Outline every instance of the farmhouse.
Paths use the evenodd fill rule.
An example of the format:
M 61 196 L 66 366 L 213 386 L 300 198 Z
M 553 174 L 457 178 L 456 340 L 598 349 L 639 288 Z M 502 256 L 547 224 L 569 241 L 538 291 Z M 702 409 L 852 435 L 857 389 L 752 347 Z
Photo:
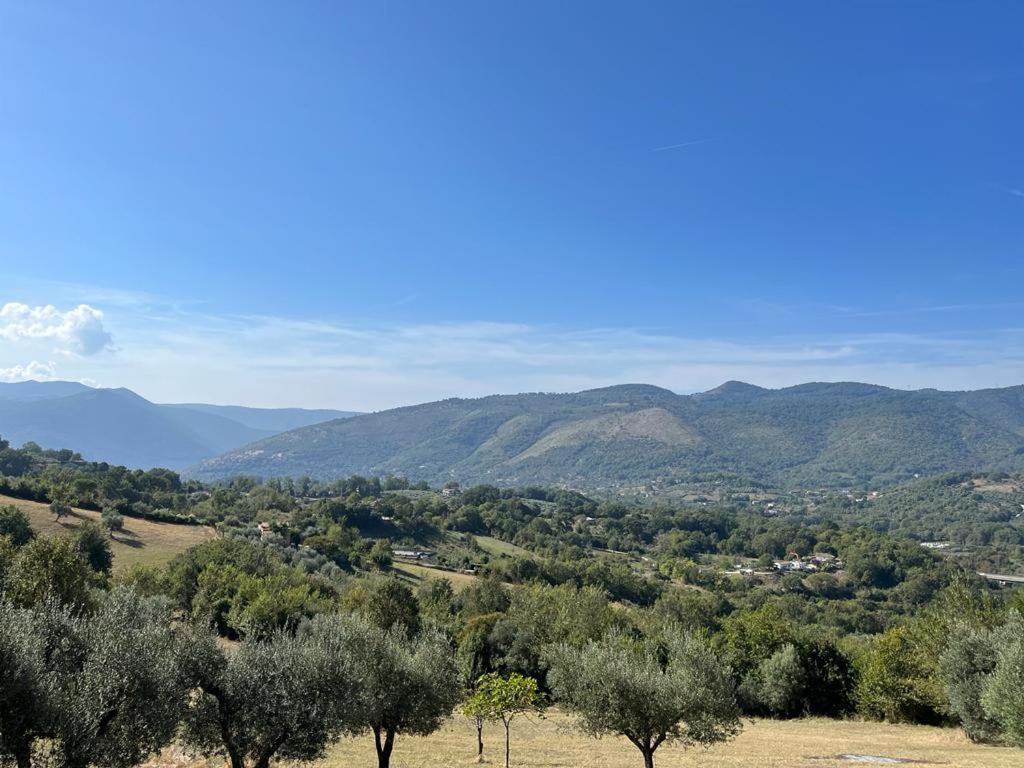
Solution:
M 396 558 L 404 560 L 424 561 L 433 559 L 435 554 L 432 550 L 401 549 L 399 550 L 393 550 L 392 554 Z
M 773 565 L 774 569 L 781 572 L 813 572 L 819 569 L 817 565 L 812 562 L 801 560 L 799 556 L 794 554 L 790 559 L 775 561 Z

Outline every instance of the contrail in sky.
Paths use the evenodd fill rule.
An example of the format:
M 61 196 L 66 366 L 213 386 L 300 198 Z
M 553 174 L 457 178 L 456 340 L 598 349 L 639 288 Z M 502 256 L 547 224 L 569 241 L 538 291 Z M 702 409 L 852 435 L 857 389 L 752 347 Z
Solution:
M 653 151 L 657 152 L 681 148 L 697 145 L 712 141 L 714 140 L 710 138 L 685 142 L 659 147 L 653 149 Z

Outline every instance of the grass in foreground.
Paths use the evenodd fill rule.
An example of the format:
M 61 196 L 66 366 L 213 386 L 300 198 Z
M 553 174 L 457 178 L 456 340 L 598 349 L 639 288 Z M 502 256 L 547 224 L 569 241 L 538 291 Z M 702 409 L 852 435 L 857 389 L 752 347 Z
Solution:
M 204 526 L 193 526 L 151 521 L 135 518 L 125 517 L 125 527 L 112 538 L 111 547 L 114 557 L 114 571 L 129 567 L 136 563 L 159 565 L 166 563 L 185 550 L 200 543 L 215 538 L 214 529 Z M 48 536 L 68 535 L 84 521 L 100 522 L 100 513 L 75 508 L 72 516 L 57 522 L 46 504 L 0 495 L 0 505 L 12 505 L 24 511 L 37 534 Z
M 785 721 L 745 721 L 743 731 L 735 741 L 706 750 L 664 746 L 655 754 L 655 766 L 686 768 L 845 768 L 872 763 L 841 760 L 839 754 L 857 754 L 916 760 L 920 764 L 955 766 L 959 768 L 1019 768 L 1024 765 L 1024 750 L 971 744 L 961 730 L 820 719 Z M 552 711 L 544 720 L 516 719 L 512 726 L 512 766 L 555 768 L 641 768 L 643 762 L 639 752 L 624 739 L 615 738 L 591 739 L 573 730 L 571 717 Z M 455 717 L 438 732 L 426 738 L 398 736 L 392 761 L 393 768 L 443 768 L 475 765 L 475 732 L 468 718 Z M 342 768 L 377 765 L 371 735 L 346 739 L 331 749 L 327 759 L 316 764 L 320 768 Z M 490 725 L 485 730 L 485 759 L 492 765 L 503 764 L 503 731 L 500 725 Z

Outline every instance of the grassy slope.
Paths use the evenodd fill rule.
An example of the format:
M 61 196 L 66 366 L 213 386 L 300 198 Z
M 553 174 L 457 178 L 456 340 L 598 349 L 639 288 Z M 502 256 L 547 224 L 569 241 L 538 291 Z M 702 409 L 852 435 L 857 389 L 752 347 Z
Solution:
M 479 546 L 493 556 L 497 556 L 506 555 L 511 557 L 515 556 L 534 559 L 535 555 L 530 551 L 516 545 L 488 536 L 475 535 L 474 539 Z
M 214 531 L 207 527 L 170 524 L 125 517 L 125 529 L 118 533 L 112 542 L 115 570 L 126 568 L 135 563 L 163 564 L 190 547 L 215 537 Z M 27 514 L 34 529 L 43 536 L 66 535 L 85 520 L 99 521 L 99 513 L 76 509 L 72 518 L 57 523 L 47 505 L 0 495 L 0 505 L 15 505 Z
M 444 578 L 449 580 L 456 591 L 473 582 L 477 577 L 473 575 L 460 573 L 422 565 L 417 563 L 405 562 L 396 560 L 393 565 L 393 570 L 415 585 L 427 580 Z
M 1015 768 L 1024 764 L 1024 750 L 971 744 L 960 730 L 846 721 L 811 719 L 790 721 L 748 721 L 741 735 L 732 743 L 716 746 L 708 751 L 665 746 L 656 754 L 655 765 L 701 768 L 801 768 L 807 766 L 827 768 L 865 764 L 839 760 L 836 756 L 849 753 L 908 758 L 931 764 L 942 764 L 964 768 Z M 516 719 L 511 727 L 512 764 L 523 767 L 540 766 L 547 768 L 636 768 L 643 764 L 638 751 L 624 739 L 606 738 L 594 741 L 570 729 L 572 720 L 556 712 L 543 720 Z M 475 765 L 475 732 L 467 718 L 456 717 L 437 733 L 427 738 L 399 736 L 391 764 L 397 768 L 444 768 Z M 372 738 L 368 735 L 345 740 L 333 748 L 326 759 L 315 765 L 325 768 L 374 764 Z M 503 757 L 503 733 L 499 724 L 485 728 L 485 757 L 490 764 L 500 765 Z

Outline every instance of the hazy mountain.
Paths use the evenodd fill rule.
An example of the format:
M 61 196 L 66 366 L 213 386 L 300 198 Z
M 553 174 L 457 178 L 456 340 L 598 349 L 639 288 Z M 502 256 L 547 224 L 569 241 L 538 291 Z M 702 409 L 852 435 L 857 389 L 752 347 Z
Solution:
M 72 448 L 88 459 L 145 468 L 159 466 L 181 469 L 213 456 L 285 430 L 347 415 L 340 411 L 289 409 L 258 409 L 230 406 L 155 404 L 126 389 L 96 389 L 72 382 L 21 382 L 13 384 L 0 384 L 0 436 L 17 446 L 32 440 L 46 448 Z
M 339 418 L 347 418 L 358 414 L 357 412 L 326 409 L 273 408 L 257 408 L 229 405 L 216 405 L 195 403 L 167 404 L 167 407 L 197 411 L 230 419 L 253 429 L 275 434 L 308 425 Z
M 20 401 L 40 399 L 48 399 L 86 392 L 92 388 L 78 382 L 62 381 L 23 381 L 12 383 L 0 383 L 0 400 L 11 400 Z
M 956 469 L 1018 469 L 1024 467 L 1024 399 L 1019 388 L 973 392 L 903 391 L 861 383 L 815 383 L 771 391 L 734 381 L 707 392 L 686 397 L 649 385 L 625 385 L 571 394 L 531 394 L 448 400 L 331 421 L 286 432 L 201 463 L 192 472 L 206 478 L 248 473 L 267 476 L 308 474 L 325 479 L 357 473 L 376 474 L 392 473 L 435 482 L 453 477 L 464 482 L 486 481 L 502 484 L 558 483 L 589 488 L 691 480 L 729 474 L 771 484 L 838 485 L 866 482 L 886 482 Z

